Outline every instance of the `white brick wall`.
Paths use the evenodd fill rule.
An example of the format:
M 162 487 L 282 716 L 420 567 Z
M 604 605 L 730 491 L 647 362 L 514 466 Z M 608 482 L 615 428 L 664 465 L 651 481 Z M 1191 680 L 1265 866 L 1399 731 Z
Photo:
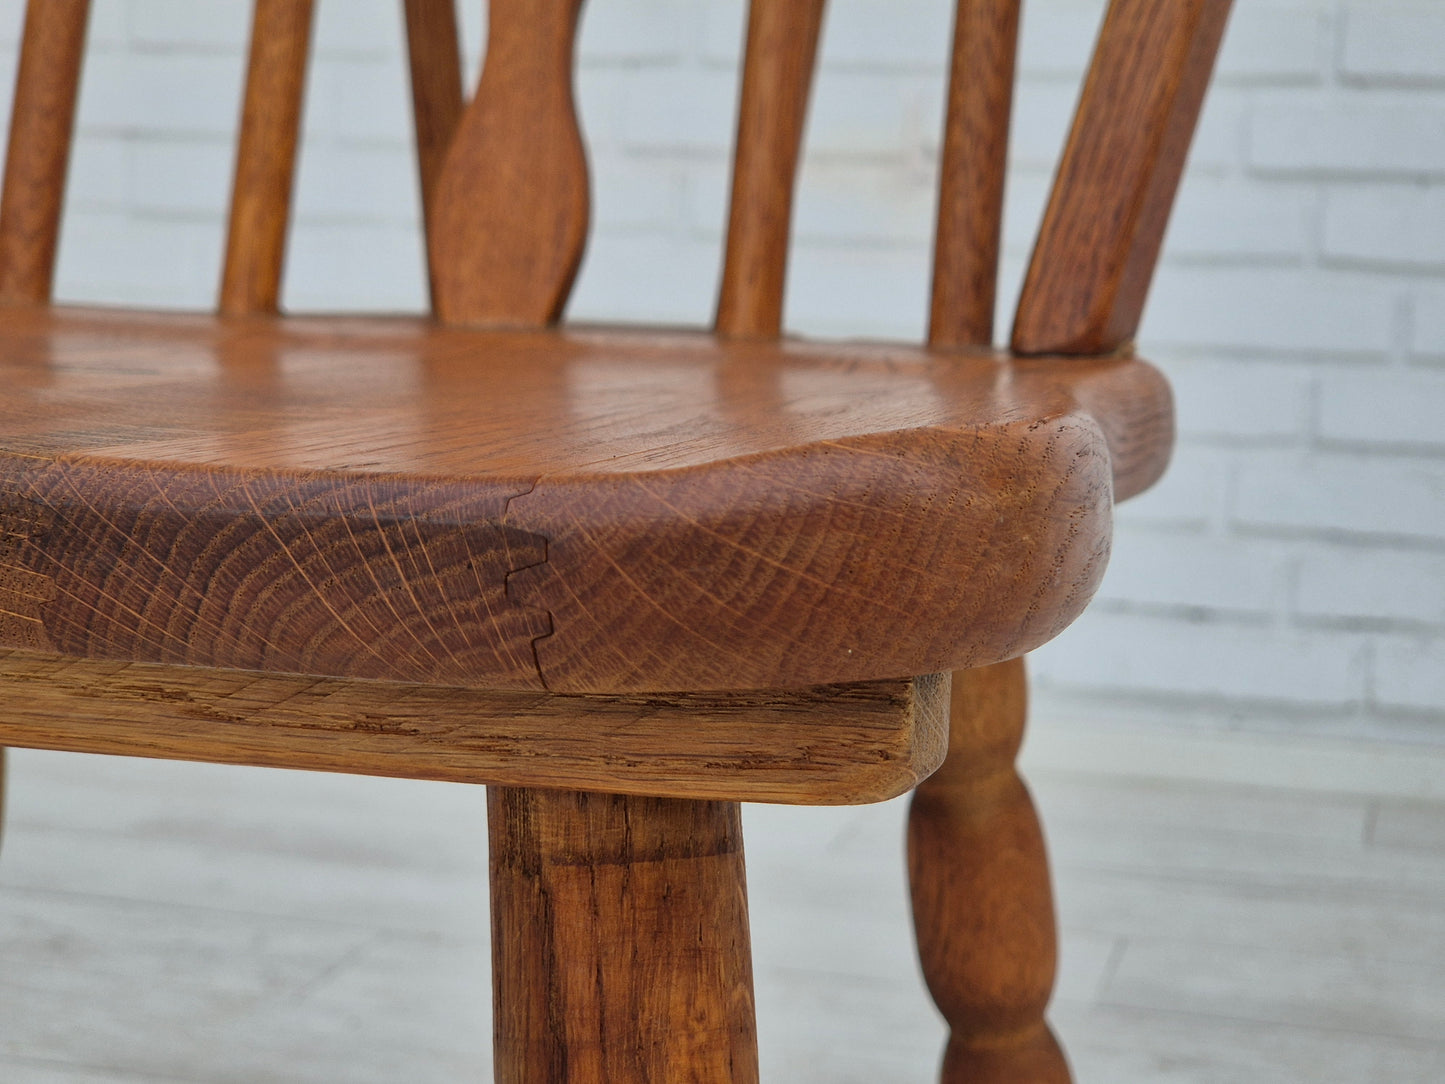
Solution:
M 1140 341 L 1168 370 L 1178 391 L 1181 439 L 1174 466 L 1159 488 L 1120 510 L 1115 562 L 1090 614 L 1034 660 L 1040 684 L 1071 696 L 1189 706 L 1189 718 L 1272 723 L 1365 735 L 1401 732 L 1445 742 L 1445 266 L 1445 10 L 1439 0 L 1239 0 Z M 58 287 L 64 298 L 204 307 L 215 289 L 248 7 L 244 0 L 96 0 Z M 704 322 L 715 292 L 743 0 L 591 0 L 584 17 L 579 94 L 593 153 L 596 230 L 571 311 L 580 318 Z M 922 332 L 950 0 L 832 0 L 797 215 L 788 322 L 803 333 L 918 337 Z M 292 307 L 420 308 L 424 292 L 397 0 L 321 0 L 286 296 Z M 1013 299 L 1103 0 L 1028 0 L 1021 57 L 1001 310 Z M 472 72 L 482 39 L 481 2 L 463 0 Z M 13 46 L 21 0 L 0 0 L 0 45 Z M 0 86 L 12 80 L 13 48 L 0 49 Z

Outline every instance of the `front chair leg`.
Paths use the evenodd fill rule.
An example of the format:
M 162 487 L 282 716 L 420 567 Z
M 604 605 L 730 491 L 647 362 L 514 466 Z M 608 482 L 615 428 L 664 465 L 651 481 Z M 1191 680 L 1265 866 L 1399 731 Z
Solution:
M 1065 1084 L 1071 1080 L 1065 1057 L 1043 1018 L 1056 973 L 1056 932 L 1047 856 L 1037 813 L 1014 764 L 1022 738 L 1026 712 L 1026 677 L 1022 658 L 1010 662 L 953 675 L 949 753 L 943 767 L 916 789 L 909 817 L 909 872 L 919 951 L 928 988 L 951 1028 L 940 1079 L 946 1084 Z
M 493 950 L 495 1070 L 498 1084 L 620 1084 L 633 1081 L 756 1084 L 758 1077 L 750 946 L 739 804 L 495 787 L 488 790 Z

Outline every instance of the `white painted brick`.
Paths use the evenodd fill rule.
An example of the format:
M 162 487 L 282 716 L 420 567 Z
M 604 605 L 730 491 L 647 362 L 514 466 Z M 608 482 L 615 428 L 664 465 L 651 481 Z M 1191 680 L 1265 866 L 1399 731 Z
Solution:
M 129 201 L 128 175 L 129 141 L 120 136 L 88 135 L 77 138 L 73 146 L 66 188 L 66 204 L 68 208 L 94 209 L 122 209 Z
M 1432 185 L 1423 189 L 1416 186 L 1377 185 L 1361 188 L 1342 188 L 1329 193 L 1326 204 L 1322 249 L 1325 255 L 1334 258 L 1445 269 L 1445 187 Z
M 137 304 L 166 308 L 205 308 L 213 304 L 218 284 L 223 231 L 214 224 L 159 218 L 145 218 L 112 211 L 74 211 L 63 222 L 56 280 L 56 297 L 63 301 L 83 301 L 107 304 Z
M 1445 291 L 1427 288 L 1418 291 L 1413 298 L 1414 317 L 1413 326 L 1412 352 L 1420 356 L 1433 359 L 1445 358 Z
M 1204 258 L 1217 261 L 1244 262 L 1263 258 L 1301 260 L 1309 247 L 1310 218 L 1316 198 L 1312 189 L 1303 185 L 1243 183 L 1236 178 L 1222 179 L 1201 174 L 1188 177 L 1179 192 L 1165 242 L 1165 256 Z
M 9 48 L 0 45 L 0 128 L 8 132 L 11 111 L 13 103 L 14 86 L 18 61 L 16 51 L 13 47 Z M 82 73 L 82 87 L 84 82 L 84 77 Z
M 1322 70 L 1329 21 L 1317 3 L 1254 3 L 1238 3 L 1231 16 L 1216 67 L 1216 78 L 1221 81 L 1300 83 L 1318 80 Z
M 827 9 L 820 51 L 820 60 L 823 67 L 859 67 L 871 70 L 896 69 L 911 71 L 934 69 L 942 72 L 948 61 L 952 33 L 953 5 L 949 0 L 912 0 L 903 4 L 896 0 L 832 0 Z
M 1183 534 L 1134 530 L 1120 532 L 1114 541 L 1109 567 L 1095 602 L 1166 608 L 1181 608 L 1265 615 L 1277 608 L 1283 596 L 1283 559 L 1280 547 Z
M 1237 169 L 1243 157 L 1247 139 L 1247 125 L 1252 99 L 1249 90 L 1225 84 L 1216 84 L 1211 89 L 1202 109 L 1188 158 L 1188 168 L 1194 172 L 1208 171 L 1221 172 Z
M 737 66 L 741 57 L 747 19 L 746 0 L 712 0 L 700 9 L 703 57 L 711 64 L 727 68 Z
M 1013 109 L 1010 142 L 1010 161 L 1013 166 L 1052 171 L 1060 157 L 1078 99 L 1078 87 L 1072 83 L 1049 82 L 1023 82 L 1017 88 Z
M 1388 4 L 1372 0 L 1348 5 L 1343 13 L 1341 71 L 1349 78 L 1380 83 L 1416 82 L 1445 84 L 1445 14 L 1438 3 Z
M 1201 531 L 1223 518 L 1227 486 L 1226 462 L 1217 450 L 1194 447 L 1179 447 L 1164 477 L 1150 490 L 1118 506 L 1116 516 L 1119 523 L 1128 527 L 1146 526 Z
M 877 165 L 869 163 L 810 160 L 804 161 L 795 202 L 794 235 L 801 239 L 849 240 L 872 243 L 916 242 L 925 247 L 932 235 L 936 201 L 932 172 L 913 171 L 895 164 Z
M 126 0 L 94 0 L 91 7 L 87 30 L 87 50 L 106 51 L 125 48 L 127 40 L 127 14 Z
M 1384 445 L 1415 445 L 1445 448 L 1445 374 L 1437 372 L 1403 372 L 1389 370 L 1369 373 L 1328 372 L 1320 378 L 1318 417 L 1319 435 L 1326 440 Z
M 234 151 L 231 141 L 209 140 L 190 141 L 128 141 L 126 160 L 126 188 L 131 206 L 153 213 L 204 214 L 219 221 L 227 209 L 234 168 Z
M 735 123 L 737 83 L 733 73 L 682 68 L 648 69 L 636 71 L 623 87 L 622 128 L 624 142 L 630 147 L 666 149 L 670 151 L 727 151 L 731 146 Z
M 362 221 L 416 224 L 420 216 L 419 182 L 413 157 L 402 148 L 313 143 L 302 147 L 296 179 L 295 217 L 301 221 L 349 218 Z
M 693 234 L 720 246 L 727 220 L 731 178 L 731 162 L 720 156 L 714 158 L 692 158 L 684 172 L 684 214 L 687 227 Z M 795 204 L 795 213 L 801 211 Z
M 685 0 L 610 0 L 610 3 L 584 7 L 577 54 L 582 63 L 663 63 L 675 61 L 686 52 L 692 39 L 692 4 Z
M 8 47 L 12 49 L 20 42 L 26 6 L 26 0 L 0 0 L 0 48 Z
M 1029 257 L 1034 245 L 1052 183 L 1052 173 L 1016 168 L 1009 172 L 1005 193 L 1002 243 L 1004 252 L 1013 259 L 1021 262 Z
M 806 144 L 810 152 L 907 155 L 938 146 L 942 126 L 944 89 L 942 72 L 932 76 L 846 71 L 821 72 L 813 92 Z
M 1445 105 L 1428 107 L 1409 99 L 1376 94 L 1363 101 L 1357 94 L 1348 104 L 1319 102 L 1262 103 L 1251 113 L 1249 129 L 1249 162 L 1252 168 L 1282 173 L 1428 177 L 1445 175 Z
M 1295 606 L 1296 612 L 1305 618 L 1343 620 L 1362 619 L 1384 622 L 1415 622 L 1445 625 L 1445 557 L 1439 554 L 1394 552 L 1362 546 L 1346 548 L 1336 547 L 1307 552 L 1300 561 Z
M 1234 519 L 1241 526 L 1257 529 L 1441 542 L 1445 540 L 1445 460 L 1378 456 L 1362 460 L 1332 453 L 1307 456 L 1256 453 L 1240 464 L 1235 496 Z
M 233 136 L 239 114 L 242 79 L 241 56 L 190 55 L 178 53 L 144 53 L 140 54 L 101 54 L 88 57 L 78 107 L 78 123 L 82 131 L 91 128 L 142 133 L 191 134 Z
M 420 311 L 426 307 L 425 271 L 421 236 L 416 229 L 385 224 L 365 225 L 296 222 L 293 226 L 283 278 L 283 300 L 288 310 L 371 311 Z
M 790 329 L 817 336 L 896 338 L 916 342 L 923 338 L 931 253 L 924 245 L 908 249 L 801 243 L 796 245 L 789 266 L 786 320 Z
M 579 66 L 575 79 L 574 94 L 585 144 L 590 153 L 606 153 L 618 150 L 626 144 L 625 113 L 629 93 L 638 70 L 609 65 L 584 65 Z
M 1063 81 L 1077 81 L 1081 79 L 1091 56 L 1101 23 L 1104 6 L 1101 0 L 1035 0 L 1024 5 L 1017 65 L 1021 78 L 1051 77 Z
M 1391 286 L 1368 276 L 1314 272 L 1297 269 L 1262 269 L 1166 264 L 1159 269 L 1146 309 L 1140 342 L 1249 351 L 1313 351 L 1332 354 L 1378 354 L 1388 351 L 1393 341 L 1395 292 Z
M 688 171 L 685 164 L 651 157 L 637 158 L 625 155 L 593 156 L 591 163 L 594 225 L 598 231 L 624 229 L 663 229 L 679 227 L 683 220 L 683 197 L 684 181 Z
M 162 48 L 194 52 L 211 49 L 240 53 L 246 48 L 250 32 L 252 0 L 209 0 L 201 4 L 193 0 L 136 0 L 128 5 L 127 18 L 130 43 L 148 49 Z M 322 12 L 335 5 L 321 4 Z
M 313 41 L 318 56 L 343 55 L 395 55 L 399 57 L 404 53 L 404 35 L 401 5 L 385 0 L 346 0 L 342 3 L 316 3 Z
M 1063 635 L 1031 656 L 1035 675 L 1049 683 L 1103 691 L 1227 698 L 1318 706 L 1346 707 L 1364 699 L 1364 668 L 1361 643 L 1353 637 L 1329 631 L 1306 633 L 1253 627 L 1226 622 L 1196 623 L 1143 615 L 1123 615 L 1097 610 L 1088 612 Z
M 1232 440 L 1279 440 L 1299 437 L 1307 430 L 1311 369 L 1303 365 L 1281 365 L 1254 359 L 1207 361 L 1184 357 L 1162 365 L 1174 390 L 1178 430 L 1183 437 Z
M 317 62 L 313 74 L 309 95 L 315 98 L 314 111 L 308 109 L 308 131 L 315 124 L 334 138 L 373 142 L 411 143 L 413 136 L 409 78 L 399 55 L 379 58 L 335 58 Z
M 711 319 L 715 305 L 721 254 L 717 245 L 690 239 L 642 233 L 599 233 L 591 239 L 568 312 L 569 318 L 592 321 L 704 325 Z
M 1430 639 L 1406 641 L 1389 640 L 1377 645 L 1374 663 L 1374 691 L 1377 701 L 1386 707 L 1436 713 L 1445 711 L 1445 636 Z
M 997 296 L 995 327 L 995 341 L 1005 343 L 1011 331 L 1024 276 L 1028 250 L 1009 251 L 1006 247 L 1002 254 L 997 285 Z M 1006 220 L 1008 215 L 1006 202 Z

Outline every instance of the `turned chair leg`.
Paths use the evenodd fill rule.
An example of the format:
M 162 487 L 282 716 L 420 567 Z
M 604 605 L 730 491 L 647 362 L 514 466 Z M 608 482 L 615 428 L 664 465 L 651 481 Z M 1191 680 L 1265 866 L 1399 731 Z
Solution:
M 495 1079 L 500 1084 L 687 1081 L 756 1084 L 758 1076 L 750 947 L 740 815 L 738 803 L 631 797 L 577 792 L 491 787 L 488 793 L 491 875 L 494 1000 Z
M 1043 1018 L 1056 973 L 1056 930 L 1047 858 L 1040 824 L 1027 789 L 1014 767 L 1026 715 L 1026 677 L 1022 658 L 1006 663 L 953 675 L 949 753 L 943 767 L 916 789 L 910 810 L 908 839 L 910 881 L 919 951 L 928 988 L 952 1030 L 940 1074 L 943 1084 L 1067 1084 L 1071 1079 L 1065 1057 Z

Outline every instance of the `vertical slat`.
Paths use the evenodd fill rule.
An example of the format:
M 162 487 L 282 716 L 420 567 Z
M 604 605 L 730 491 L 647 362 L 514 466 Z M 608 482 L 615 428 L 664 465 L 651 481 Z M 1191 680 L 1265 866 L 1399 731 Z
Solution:
M 0 304 L 44 304 L 50 299 L 89 4 L 87 0 L 28 0 L 0 205 Z
M 680 800 L 532 789 L 488 787 L 493 946 L 495 1080 L 502 1084 L 580 1084 L 584 1082 L 681 1081 L 757 1084 L 758 1070 L 740 807 L 734 802 Z
M 313 7 L 312 0 L 256 0 L 231 202 L 228 235 L 219 307 L 227 315 L 277 312 L 301 117 Z
M 573 56 L 582 0 L 491 0 L 488 6 L 488 50 L 477 93 L 459 123 L 436 185 L 427 233 L 437 317 L 450 324 L 532 327 L 549 325 L 560 316 L 582 258 L 590 213 L 587 165 L 573 97 Z
M 751 0 L 724 268 L 715 326 L 718 334 L 743 337 L 776 337 L 781 328 L 794 185 L 825 0 Z
M 1004 188 L 1020 7 L 1020 0 L 957 0 L 947 110 L 943 142 L 938 219 L 935 246 L 929 333 L 929 343 L 938 348 L 992 344 Z
M 435 191 L 446 153 L 462 116 L 463 100 L 460 51 L 455 0 L 405 0 L 404 7 L 407 33 L 417 155 L 424 225 L 432 220 Z
M 1105 354 L 1128 345 L 1136 333 L 1167 222 L 1232 0 L 1111 0 L 1024 286 L 1012 334 L 1016 353 Z
M 919 954 L 926 982 L 951 1031 L 939 1079 L 945 1084 L 1070 1084 L 1069 1066 L 1044 1017 L 1056 972 L 1056 928 L 1045 842 L 1029 792 L 1014 767 L 1025 725 L 1027 693 L 1024 660 L 954 674 L 951 698 L 949 750 L 943 765 L 917 788 L 909 809 L 908 865 Z

